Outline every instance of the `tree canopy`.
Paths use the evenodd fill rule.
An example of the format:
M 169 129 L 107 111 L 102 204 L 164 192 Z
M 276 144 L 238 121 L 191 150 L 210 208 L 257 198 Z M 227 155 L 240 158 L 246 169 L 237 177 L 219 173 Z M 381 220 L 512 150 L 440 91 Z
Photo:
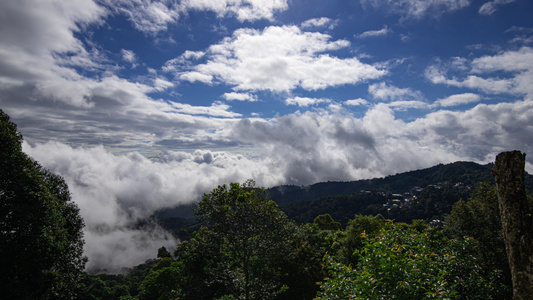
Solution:
M 298 235 L 297 226 L 288 220 L 287 216 L 279 210 L 276 204 L 268 198 L 264 189 L 253 188 L 253 182 L 248 181 L 244 184 L 232 183 L 228 186 L 224 185 L 220 186 L 204 196 L 196 213 L 204 225 L 190 242 L 180 244 L 176 252 L 177 258 L 183 261 L 188 274 L 192 277 L 187 288 L 182 289 L 183 293 L 194 291 L 194 296 L 199 299 L 227 296 L 231 296 L 237 299 L 277 299 L 286 297 L 290 299 L 297 295 L 304 299 L 306 294 L 314 295 L 316 289 L 314 273 L 298 268 L 300 261 L 313 266 L 313 258 L 317 266 L 320 260 L 313 257 L 309 247 Z
M 48 171 L 22 152 L 22 136 L 8 115 L 0 109 L 0 271 L 2 296 L 11 299 L 46 299 L 73 298 L 86 261 L 82 254 L 83 248 L 82 229 L 84 225 L 77 206 L 71 201 L 69 190 L 63 178 Z

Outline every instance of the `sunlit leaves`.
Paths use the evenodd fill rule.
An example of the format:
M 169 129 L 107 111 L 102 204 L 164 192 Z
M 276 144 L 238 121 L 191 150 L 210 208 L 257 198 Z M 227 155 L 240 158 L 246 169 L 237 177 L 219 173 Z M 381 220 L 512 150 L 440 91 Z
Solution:
M 421 232 L 411 229 L 395 225 L 391 225 L 374 237 L 365 236 L 364 246 L 355 253 L 360 259 L 354 268 L 336 262 L 334 258 L 329 256 L 325 256 L 325 262 L 329 270 L 329 278 L 322 283 L 319 299 L 415 299 L 434 298 L 443 299 L 460 298 L 467 291 L 470 299 L 486 299 L 491 297 L 491 289 L 490 284 L 481 274 L 481 269 L 477 264 L 476 258 L 469 253 L 471 246 L 471 239 L 455 240 L 449 240 L 436 231 L 429 231 Z

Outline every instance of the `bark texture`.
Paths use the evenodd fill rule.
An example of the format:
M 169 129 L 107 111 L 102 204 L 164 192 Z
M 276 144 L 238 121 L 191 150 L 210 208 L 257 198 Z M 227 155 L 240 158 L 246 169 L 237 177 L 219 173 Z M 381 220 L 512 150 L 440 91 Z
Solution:
M 531 213 L 528 205 L 524 181 L 525 167 L 525 155 L 518 151 L 512 151 L 510 152 L 502 152 L 496 157 L 496 161 L 492 171 L 495 181 L 497 189 L 502 224 L 502 228 L 512 276 L 513 288 L 513 299 L 533 299 L 533 222 Z

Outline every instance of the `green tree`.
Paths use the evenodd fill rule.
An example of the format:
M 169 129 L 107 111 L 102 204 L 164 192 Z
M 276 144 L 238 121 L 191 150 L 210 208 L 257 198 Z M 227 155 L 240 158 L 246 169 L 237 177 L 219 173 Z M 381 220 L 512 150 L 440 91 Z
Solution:
M 172 299 L 179 295 L 179 284 L 182 276 L 182 262 L 175 262 L 169 257 L 164 257 L 150 269 L 141 285 L 138 300 L 148 299 L 152 300 L 161 299 Z
M 166 248 L 166 247 L 162 246 L 164 247 L 159 248 L 158 251 L 157 257 L 160 258 L 171 258 L 171 254 L 170 253 Z
M 482 271 L 471 251 L 473 240 L 468 238 L 459 240 L 446 238 L 439 231 L 426 231 L 422 233 L 407 226 L 390 225 L 387 229 L 382 229 L 376 237 L 370 237 L 363 234 L 364 246 L 356 252 L 359 262 L 355 268 L 340 263 L 330 256 L 324 258 L 329 271 L 328 279 L 322 284 L 318 299 L 428 299 L 434 298 L 441 299 L 494 299 L 495 291 L 498 287 L 481 275 Z
M 11 299 L 43 299 L 74 298 L 86 260 L 82 254 L 83 249 L 82 229 L 84 225 L 77 207 L 71 200 L 67 185 L 62 178 L 44 169 L 36 162 L 22 152 L 22 137 L 7 114 L 0 110 L 0 271 L 2 296 Z
M 365 241 L 365 237 L 372 236 L 376 234 L 387 224 L 387 220 L 380 215 L 376 216 L 372 216 L 354 215 L 353 219 L 349 221 L 345 231 L 345 237 L 339 242 L 341 243 L 340 248 L 337 253 L 339 259 L 342 263 L 356 265 L 358 261 L 356 251 L 364 245 Z
M 185 262 L 183 272 L 189 277 L 184 279 L 184 288 L 179 289 L 184 293 L 194 292 L 194 298 L 211 299 L 231 295 L 237 299 L 270 299 L 288 297 L 294 299 L 311 298 L 315 291 L 314 284 L 316 280 L 311 273 L 314 267 L 304 268 L 314 262 L 319 263 L 306 243 L 299 237 L 297 227 L 267 196 L 265 190 L 253 188 L 253 182 L 249 181 L 244 184 L 232 183 L 228 186 L 222 185 L 203 197 L 196 214 L 204 225 L 189 242 L 180 244 L 175 254 L 178 260 Z M 192 295 L 181 295 L 186 298 Z
M 334 221 L 330 214 L 323 214 L 321 215 L 320 215 L 315 218 L 313 223 L 317 225 L 321 230 L 338 230 L 342 229 L 341 223 Z
M 447 232 L 452 236 L 458 238 L 462 238 L 466 236 L 471 237 L 478 242 L 476 256 L 480 258 L 480 262 L 486 274 L 490 274 L 496 270 L 502 271 L 502 276 L 495 284 L 503 284 L 509 287 L 511 286 L 511 276 L 506 253 L 503 237 L 501 219 L 498 204 L 498 200 L 495 187 L 486 182 L 484 182 L 474 189 L 467 201 L 461 200 L 454 205 L 451 212 L 446 218 L 447 228 Z M 500 290 L 504 293 L 499 298 L 510 298 L 511 294 L 510 288 Z

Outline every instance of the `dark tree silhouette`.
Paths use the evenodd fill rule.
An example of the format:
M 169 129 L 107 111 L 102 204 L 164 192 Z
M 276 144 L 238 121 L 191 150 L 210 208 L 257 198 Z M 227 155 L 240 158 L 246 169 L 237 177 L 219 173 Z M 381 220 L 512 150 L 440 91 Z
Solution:
M 71 200 L 67 185 L 61 177 L 46 170 L 22 152 L 22 137 L 16 126 L 4 112 L 0 109 L 0 278 L 0 289 L 5 299 L 53 299 L 74 298 L 77 290 L 77 284 L 80 279 L 86 260 L 82 255 L 83 248 L 82 229 L 84 225 L 77 207 Z

